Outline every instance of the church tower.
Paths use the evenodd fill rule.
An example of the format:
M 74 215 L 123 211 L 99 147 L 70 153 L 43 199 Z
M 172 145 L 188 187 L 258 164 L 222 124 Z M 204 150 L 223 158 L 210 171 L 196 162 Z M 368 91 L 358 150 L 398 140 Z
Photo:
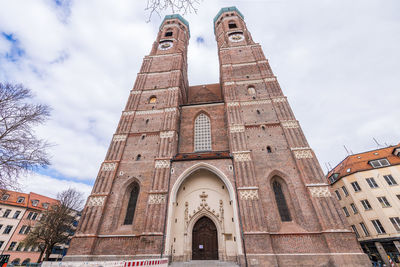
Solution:
M 171 262 L 198 260 L 214 260 L 235 262 L 241 266 L 366 266 L 369 262 L 356 240 L 330 191 L 318 162 L 303 133 L 263 53 L 260 45 L 254 42 L 238 9 L 232 7 L 221 9 L 214 20 L 214 30 L 217 42 L 220 67 L 220 83 L 189 87 L 187 77 L 187 49 L 190 35 L 188 22 L 178 15 L 165 16 L 150 54 L 145 58 L 110 146 L 84 210 L 78 231 L 73 239 L 66 260 L 111 260 L 168 257 Z

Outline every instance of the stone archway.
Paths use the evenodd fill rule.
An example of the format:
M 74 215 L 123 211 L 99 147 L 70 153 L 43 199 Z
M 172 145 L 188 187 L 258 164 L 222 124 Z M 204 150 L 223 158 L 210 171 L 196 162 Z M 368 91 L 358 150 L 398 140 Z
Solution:
M 192 260 L 218 260 L 218 235 L 216 226 L 210 218 L 203 216 L 195 223 L 192 232 Z
M 167 254 L 172 255 L 172 261 L 190 261 L 194 255 L 192 250 L 194 243 L 199 242 L 193 234 L 196 234 L 196 223 L 204 217 L 211 221 L 216 235 L 215 241 L 214 256 L 206 257 L 226 261 L 236 261 L 241 252 L 240 235 L 236 213 L 236 203 L 235 196 L 230 193 L 234 190 L 216 173 L 207 168 L 192 169 L 192 170 L 179 178 L 175 183 L 172 189 L 169 206 L 166 245 Z M 198 243 L 197 245 L 206 245 Z

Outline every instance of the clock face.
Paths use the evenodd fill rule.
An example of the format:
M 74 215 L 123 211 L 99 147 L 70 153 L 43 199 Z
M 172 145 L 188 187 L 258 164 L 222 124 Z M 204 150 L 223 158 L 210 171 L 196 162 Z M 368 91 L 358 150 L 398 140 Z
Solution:
M 166 41 L 159 44 L 159 49 L 162 50 L 166 50 L 170 49 L 173 45 L 173 42 L 171 41 Z
M 243 34 L 241 33 L 234 33 L 229 36 L 229 40 L 233 42 L 238 42 L 243 40 L 244 38 Z

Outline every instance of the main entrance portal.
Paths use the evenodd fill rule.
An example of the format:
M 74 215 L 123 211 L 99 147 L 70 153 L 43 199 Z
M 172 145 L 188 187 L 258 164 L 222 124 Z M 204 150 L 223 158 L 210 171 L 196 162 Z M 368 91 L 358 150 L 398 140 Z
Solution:
M 212 220 L 207 217 L 201 217 L 196 223 L 193 228 L 193 232 L 192 239 L 193 237 L 192 246 L 192 260 L 218 260 L 218 250 L 217 231 L 216 227 Z

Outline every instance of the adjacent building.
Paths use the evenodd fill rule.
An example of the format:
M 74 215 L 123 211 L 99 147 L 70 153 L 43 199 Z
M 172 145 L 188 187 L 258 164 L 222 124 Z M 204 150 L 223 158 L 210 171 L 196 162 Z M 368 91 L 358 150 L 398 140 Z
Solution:
M 33 226 L 34 228 L 35 221 L 39 220 L 41 215 L 50 205 L 55 204 L 58 200 L 31 192 L 29 194 L 12 191 L 6 191 L 1 194 L 0 205 L 0 254 L 9 254 L 10 256 L 9 263 L 21 263 L 37 262 L 40 255 L 39 247 L 30 247 L 24 246 L 22 242 Z
M 346 217 L 357 237 L 364 251 L 369 255 L 372 260 L 384 260 L 389 267 L 388 254 L 394 261 L 399 262 L 400 240 L 400 144 L 398 145 L 352 155 L 347 157 L 332 170 L 328 174 L 328 180 L 332 187 L 333 191 L 341 206 L 341 210 Z

